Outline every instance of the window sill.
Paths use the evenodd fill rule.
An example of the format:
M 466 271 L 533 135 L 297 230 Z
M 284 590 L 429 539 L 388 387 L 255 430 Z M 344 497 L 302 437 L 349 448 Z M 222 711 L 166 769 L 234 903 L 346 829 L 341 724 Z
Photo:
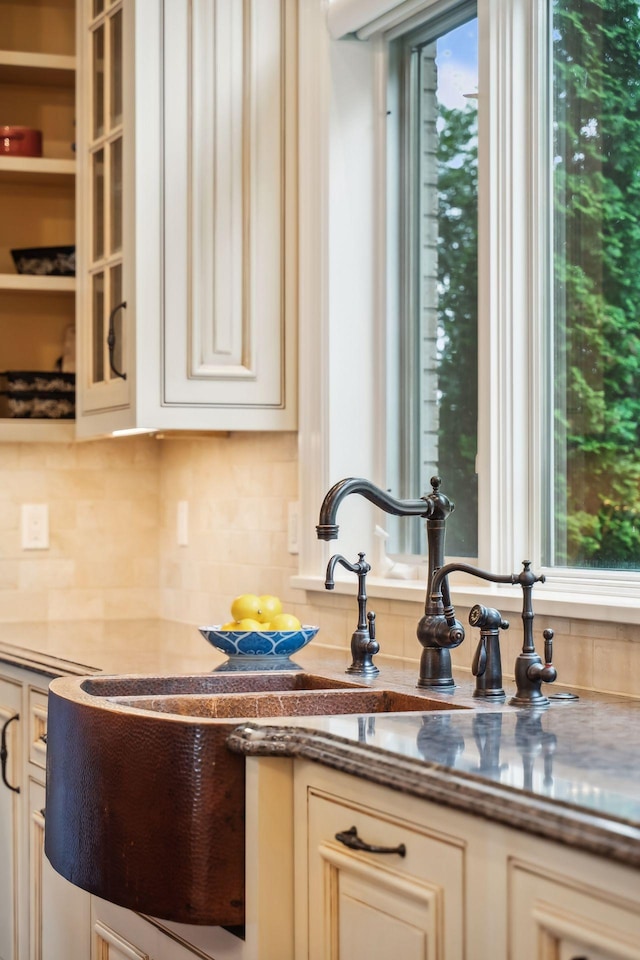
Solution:
M 550 583 L 536 584 L 533 594 L 534 612 L 541 615 L 620 624 L 640 625 L 640 605 L 638 596 L 614 597 L 606 593 L 595 594 L 591 584 L 580 592 L 577 587 L 571 592 L 554 589 Z M 450 585 L 453 605 L 468 608 L 479 602 L 498 607 L 502 613 L 520 613 L 522 608 L 522 591 L 517 587 L 479 584 Z M 416 580 L 393 580 L 370 576 L 367 580 L 367 597 L 403 602 L 418 602 L 424 605 L 426 588 L 425 582 Z M 326 593 L 322 576 L 293 576 L 290 582 L 293 587 L 312 593 Z M 356 580 L 352 578 L 348 580 L 336 579 L 334 592 L 343 595 L 356 595 Z

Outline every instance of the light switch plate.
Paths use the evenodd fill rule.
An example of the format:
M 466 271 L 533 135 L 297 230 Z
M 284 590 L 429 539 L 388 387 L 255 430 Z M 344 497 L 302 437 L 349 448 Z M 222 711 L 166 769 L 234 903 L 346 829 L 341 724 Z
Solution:
M 23 504 L 21 510 L 21 539 L 22 549 L 29 550 L 45 550 L 49 548 L 49 517 L 48 506 L 45 502 L 37 504 Z
M 299 514 L 300 506 L 298 501 L 288 503 L 288 535 L 287 542 L 288 552 L 293 555 L 299 554 Z

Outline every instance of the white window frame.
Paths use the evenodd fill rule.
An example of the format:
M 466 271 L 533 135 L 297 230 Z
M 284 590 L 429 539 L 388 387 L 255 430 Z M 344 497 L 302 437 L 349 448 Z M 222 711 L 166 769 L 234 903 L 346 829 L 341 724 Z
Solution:
M 299 570 L 292 583 L 308 590 L 323 590 L 323 574 L 329 555 L 338 551 L 353 559 L 363 549 L 374 566 L 367 587 L 372 598 L 424 599 L 424 576 L 395 579 L 385 576 L 374 527 L 384 524 L 384 514 L 354 495 L 339 510 L 340 539 L 329 544 L 317 542 L 315 531 L 320 505 L 329 486 L 344 476 L 363 476 L 385 485 L 385 194 L 386 38 L 418 22 L 425 12 L 441 12 L 455 4 L 454 0 L 300 0 L 300 385 L 299 418 L 300 507 Z M 539 402 L 545 383 L 543 366 L 545 325 L 551 295 L 547 259 L 551 198 L 545 134 L 548 84 L 546 0 L 478 0 L 479 64 L 479 354 L 480 371 L 478 453 L 479 491 L 479 566 L 498 573 L 517 572 L 523 560 L 531 560 L 536 571 L 548 573 L 548 583 L 536 590 L 536 611 L 576 618 L 640 623 L 640 575 L 553 569 L 545 572 L 541 566 L 542 442 L 548 410 Z M 520 589 L 496 588 L 473 578 L 451 584 L 454 602 L 463 605 L 499 592 L 502 610 L 520 610 Z M 353 592 L 353 582 L 336 583 L 338 592 Z

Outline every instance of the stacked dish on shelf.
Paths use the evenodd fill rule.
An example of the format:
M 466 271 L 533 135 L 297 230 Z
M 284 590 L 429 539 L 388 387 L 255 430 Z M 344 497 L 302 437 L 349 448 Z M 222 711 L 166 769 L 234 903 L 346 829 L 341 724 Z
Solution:
M 75 373 L 34 371 L 0 371 L 0 416 L 8 418 L 59 419 L 72 419 L 75 415 Z

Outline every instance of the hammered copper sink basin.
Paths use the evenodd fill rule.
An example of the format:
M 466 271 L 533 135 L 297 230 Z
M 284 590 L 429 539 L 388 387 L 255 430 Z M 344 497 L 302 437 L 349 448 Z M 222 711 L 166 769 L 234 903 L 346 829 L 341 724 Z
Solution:
M 227 735 L 245 718 L 381 713 L 452 708 L 438 700 L 301 673 L 227 673 L 176 677 L 141 676 L 60 678 L 51 683 L 49 698 L 45 851 L 54 868 L 71 882 L 107 900 L 151 916 L 187 923 L 233 926 L 244 923 L 244 758 L 226 750 Z

